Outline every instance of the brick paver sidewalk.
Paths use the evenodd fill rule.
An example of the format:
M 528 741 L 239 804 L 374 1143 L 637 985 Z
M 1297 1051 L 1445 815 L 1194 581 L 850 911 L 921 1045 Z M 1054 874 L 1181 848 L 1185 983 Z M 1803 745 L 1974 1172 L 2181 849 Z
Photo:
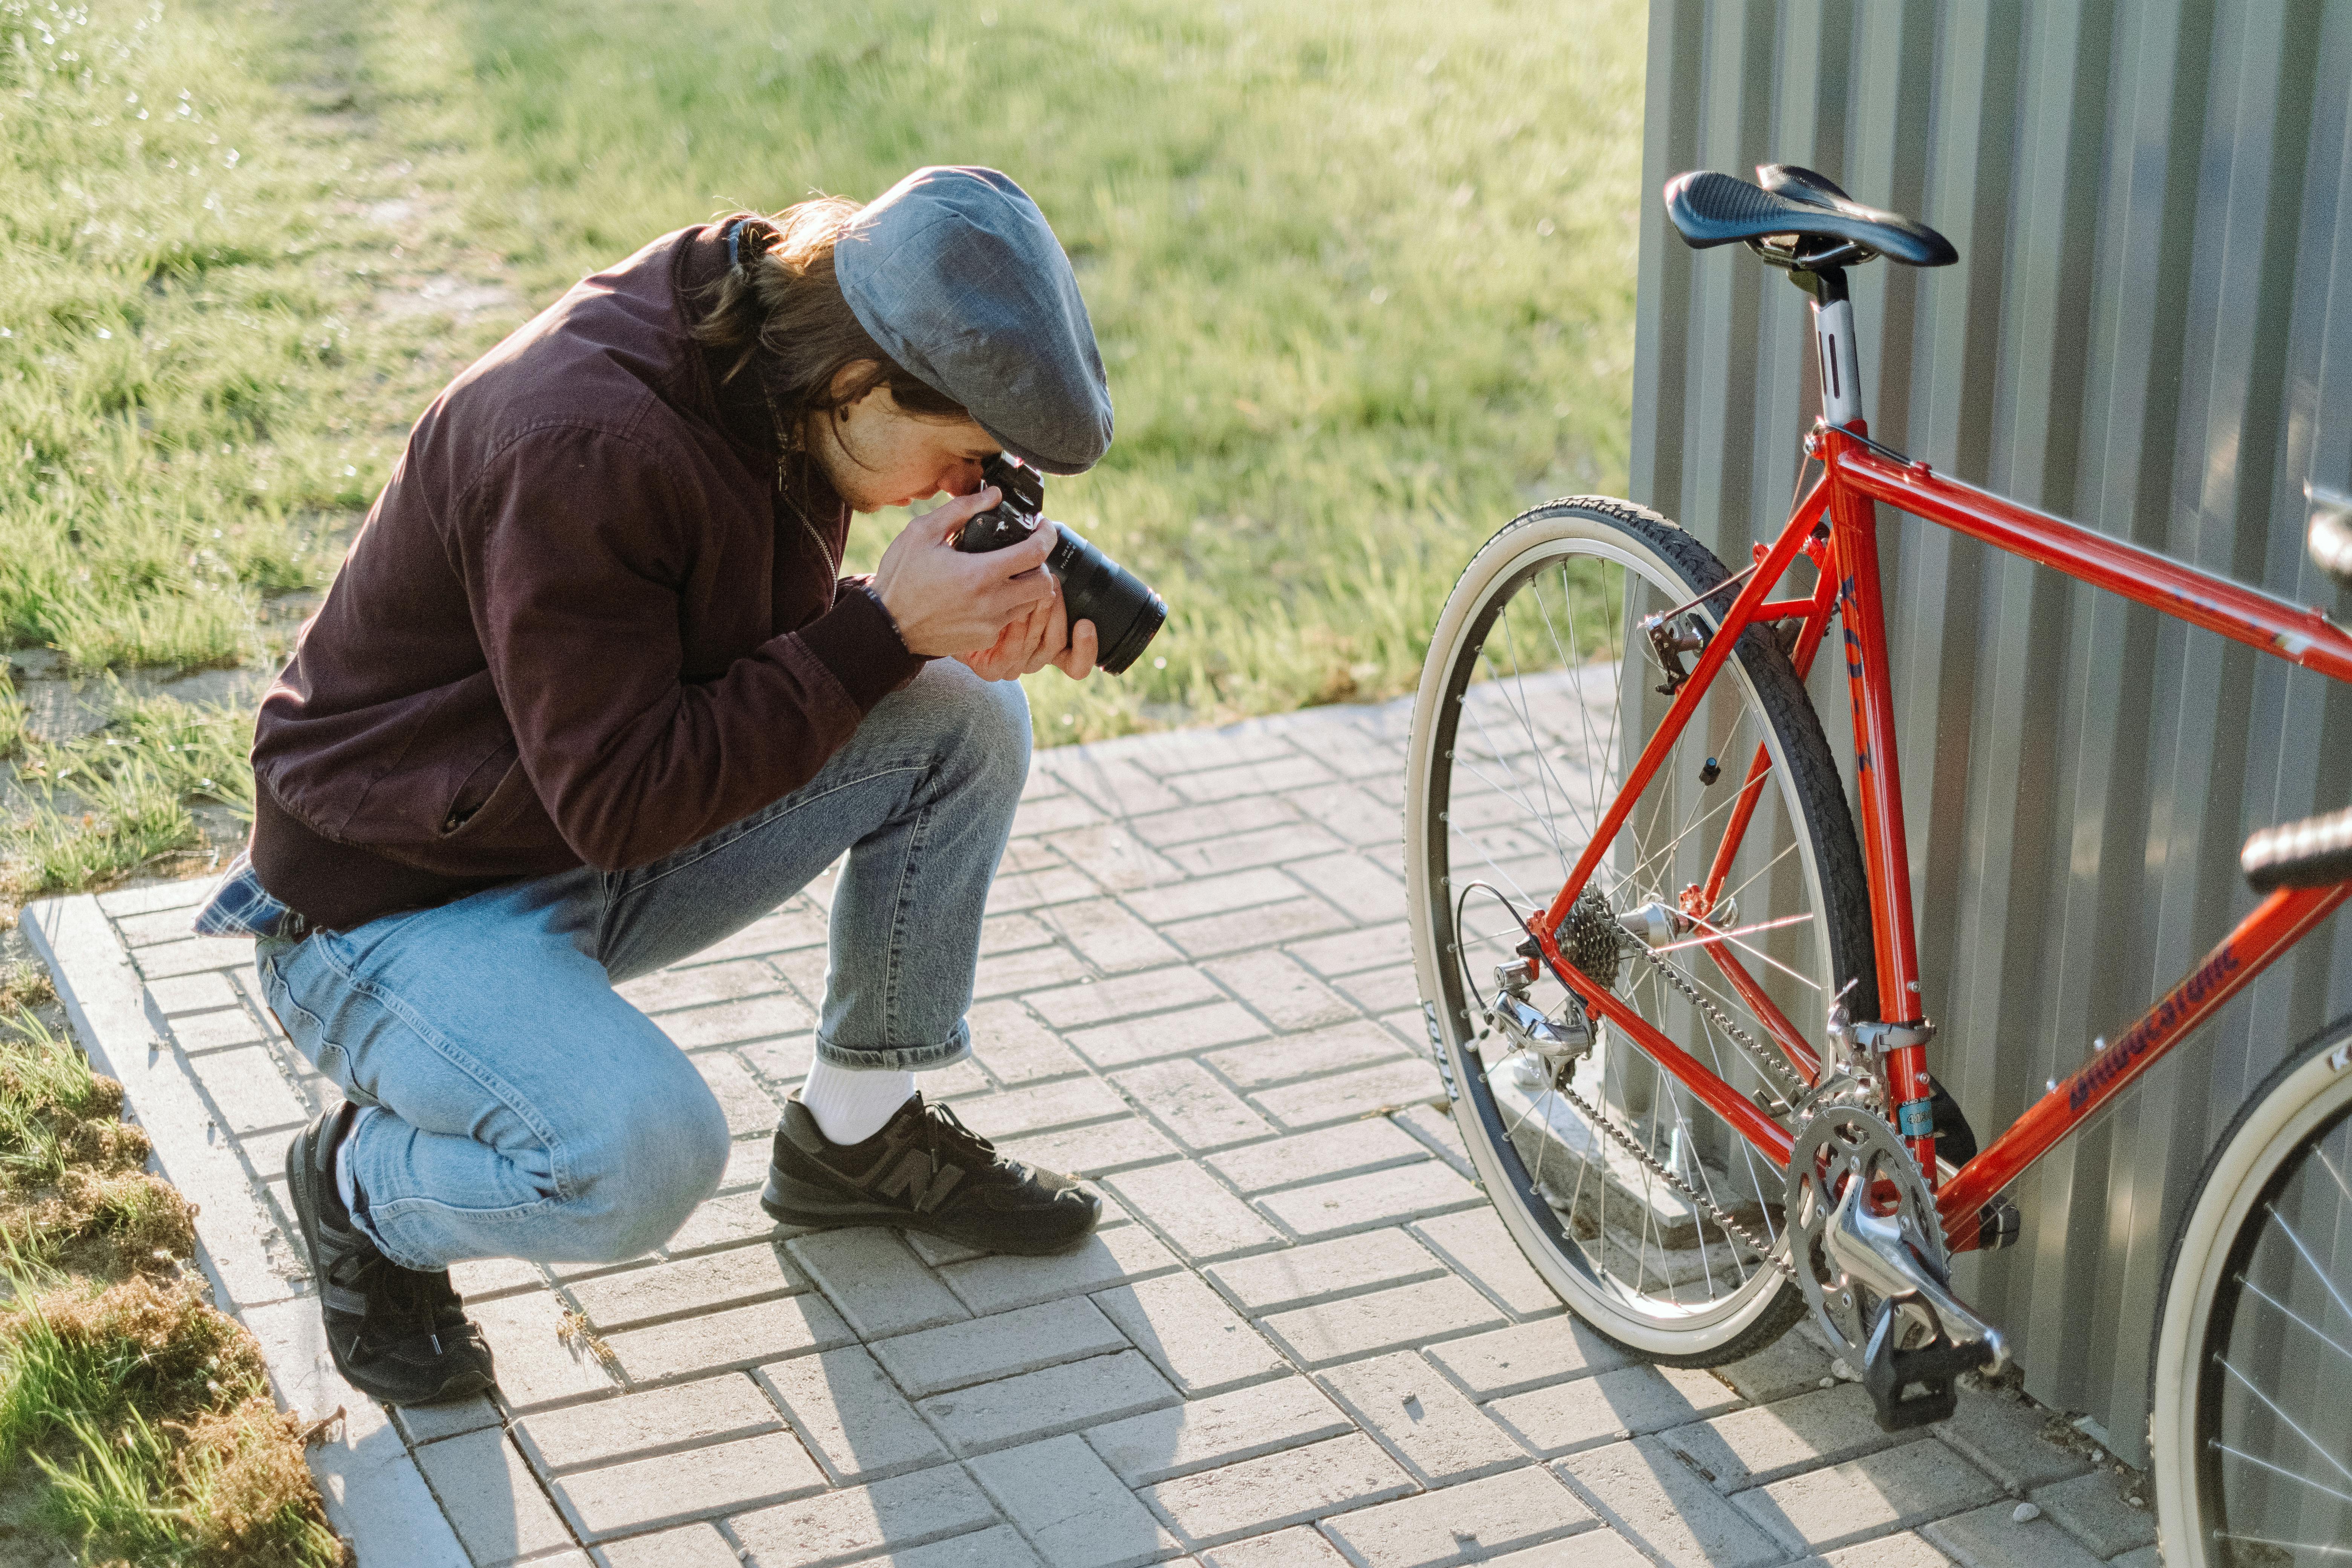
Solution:
M 86 1037 L 127 1083 L 171 1176 L 196 1199 L 215 1285 L 268 1347 L 283 1399 L 310 1416 L 345 1407 L 344 1430 L 315 1459 L 368 1564 L 529 1563 L 677 1568 L 892 1562 L 907 1568 L 1191 1561 L 1203 1565 L 1720 1563 L 2154 1564 L 2153 1528 L 2087 1460 L 2040 1440 L 2041 1412 L 1974 1393 L 1953 1426 L 1890 1439 L 1802 1334 L 1721 1375 L 1633 1364 L 1580 1331 L 1515 1251 L 1473 1184 L 1421 1048 L 1398 863 L 1406 705 L 1390 704 L 1042 752 L 989 916 L 972 1061 L 925 1085 L 1012 1153 L 1092 1176 L 1109 1199 L 1100 1236 L 1063 1258 L 999 1258 L 879 1230 L 780 1232 L 756 1205 L 779 1100 L 804 1072 L 825 956 L 822 900 L 804 896 L 697 961 L 623 988 L 689 1051 L 726 1108 L 738 1142 L 724 1189 L 659 1256 L 613 1268 L 467 1265 L 458 1280 L 498 1351 L 502 1398 L 386 1416 L 334 1378 L 288 1233 L 281 1167 L 287 1139 L 332 1092 L 277 1036 L 253 997 L 247 945 L 186 936 L 193 884 L 57 902 L 27 912 Z M 2028 1492 L 2043 1517 L 2011 1520 Z

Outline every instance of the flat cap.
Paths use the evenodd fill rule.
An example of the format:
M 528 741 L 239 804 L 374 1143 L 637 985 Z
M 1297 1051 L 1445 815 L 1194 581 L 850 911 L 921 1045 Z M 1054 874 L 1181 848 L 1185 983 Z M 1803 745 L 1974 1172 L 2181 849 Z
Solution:
M 844 294 L 859 322 L 899 366 L 961 405 L 1014 457 L 1045 471 L 1065 475 L 1084 472 L 1099 459 L 1112 438 L 1113 411 L 1093 329 L 1068 259 L 1035 204 L 1012 178 L 989 168 L 933 166 L 917 170 L 859 211 L 835 248 L 835 272 Z

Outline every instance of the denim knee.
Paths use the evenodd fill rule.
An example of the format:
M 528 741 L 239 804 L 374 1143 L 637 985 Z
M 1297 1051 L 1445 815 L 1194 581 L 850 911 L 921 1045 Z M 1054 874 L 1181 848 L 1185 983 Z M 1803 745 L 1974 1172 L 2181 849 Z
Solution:
M 919 685 L 938 707 L 938 728 L 943 734 L 942 759 L 961 787 L 1011 803 L 1016 803 L 1028 776 L 1032 744 L 1031 713 L 1018 680 L 984 681 L 956 660 L 935 660 Z
M 579 1261 L 616 1261 L 646 1254 L 667 1241 L 720 1184 L 729 1156 L 730 1136 L 724 1112 L 698 1073 L 681 1056 L 677 1071 L 660 1083 L 635 1083 L 625 1102 L 601 1107 L 588 1127 L 575 1129 L 576 1143 L 566 1173 L 585 1239 L 596 1255 Z

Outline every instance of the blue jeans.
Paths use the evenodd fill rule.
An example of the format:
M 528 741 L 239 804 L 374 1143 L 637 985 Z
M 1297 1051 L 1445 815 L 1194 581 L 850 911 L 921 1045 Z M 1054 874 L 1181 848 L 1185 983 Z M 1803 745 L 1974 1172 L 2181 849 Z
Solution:
M 846 1068 L 933 1068 L 962 1058 L 983 909 L 1027 773 L 1030 722 L 1018 684 L 984 682 L 954 660 L 939 660 L 880 704 L 810 783 L 768 807 L 653 865 L 617 873 L 582 868 L 339 931 L 257 942 L 257 966 L 265 993 L 297 1048 L 352 1100 L 387 1112 L 365 1118 L 350 1148 L 364 1229 L 394 1262 L 419 1270 L 486 1256 L 567 1262 L 619 1260 L 659 1247 L 718 1188 L 730 1148 L 719 1103 L 681 1049 L 612 986 L 687 958 L 768 913 L 848 851 L 832 909 L 829 964 L 815 1049 Z

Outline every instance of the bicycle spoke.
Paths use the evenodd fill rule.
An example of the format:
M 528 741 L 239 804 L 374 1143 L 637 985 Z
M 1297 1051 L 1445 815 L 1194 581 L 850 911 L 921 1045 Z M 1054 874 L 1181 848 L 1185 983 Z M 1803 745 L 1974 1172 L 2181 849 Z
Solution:
M 2212 1359 L 2251 1393 L 2282 1422 L 2348 1481 L 2352 1481 L 2352 1469 L 2336 1458 L 2274 1401 L 2223 1355 L 2217 1352 Z M 2347 1495 L 2346 1500 L 2352 1501 L 2352 1495 Z
M 2352 1319 L 2352 1305 L 2329 1277 L 2327 1270 L 2291 1226 L 2278 1212 L 2273 1204 L 2264 1204 L 2271 1221 L 2276 1224 L 2317 1277 L 2340 1310 L 2344 1311 L 2347 1319 Z
M 2352 1351 L 2269 1293 L 2241 1273 L 2234 1278 L 2238 1283 L 2348 1360 L 2352 1360 Z

